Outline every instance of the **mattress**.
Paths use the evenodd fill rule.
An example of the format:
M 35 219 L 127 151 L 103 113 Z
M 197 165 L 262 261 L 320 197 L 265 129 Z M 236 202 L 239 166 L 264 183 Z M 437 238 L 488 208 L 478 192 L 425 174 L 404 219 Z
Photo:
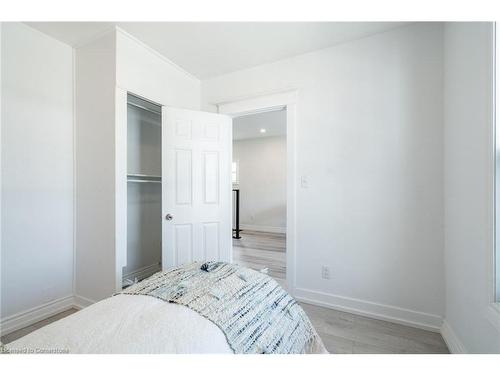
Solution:
M 82 310 L 31 333 L 7 345 L 7 350 L 12 353 L 123 353 L 180 353 L 188 354 L 211 353 L 229 354 L 233 353 L 223 332 L 213 323 L 196 312 L 184 306 L 163 301 L 149 296 L 119 294 L 92 305 Z M 328 353 L 319 340 L 311 349 L 311 353 Z

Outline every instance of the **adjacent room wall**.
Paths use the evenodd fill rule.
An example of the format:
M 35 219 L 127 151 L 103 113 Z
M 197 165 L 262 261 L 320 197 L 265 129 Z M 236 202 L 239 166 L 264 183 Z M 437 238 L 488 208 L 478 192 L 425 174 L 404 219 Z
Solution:
M 442 25 L 438 23 L 419 23 L 307 54 L 202 81 L 203 109 L 216 110 L 213 104 L 292 89 L 298 89 L 297 114 L 297 219 L 296 297 L 334 307 L 438 330 L 444 313 L 443 213 L 442 40 Z M 331 267 L 331 280 L 321 279 L 322 265 Z M 299 183 L 301 175 L 307 178 L 309 187 L 303 189 Z
M 494 293 L 493 263 L 494 245 L 494 176 L 493 57 L 494 25 L 490 23 L 450 23 L 445 25 L 444 34 L 444 171 L 445 245 L 446 285 L 446 320 L 442 334 L 453 352 L 500 353 L 500 310 L 496 311 L 492 305 Z
M 256 230 L 286 233 L 286 174 L 287 170 L 286 161 L 286 137 L 281 135 L 276 137 L 269 137 L 246 139 L 233 142 L 233 161 L 238 161 L 239 167 L 240 211 L 240 224 L 242 229 Z
M 2 80 L 1 179 L 2 183 L 1 204 L 2 241 L 1 266 L 1 310 L 2 326 L 27 310 L 53 303 L 72 295 L 73 271 L 73 75 L 72 71 L 73 59 L 72 48 L 21 23 L 2 23 Z

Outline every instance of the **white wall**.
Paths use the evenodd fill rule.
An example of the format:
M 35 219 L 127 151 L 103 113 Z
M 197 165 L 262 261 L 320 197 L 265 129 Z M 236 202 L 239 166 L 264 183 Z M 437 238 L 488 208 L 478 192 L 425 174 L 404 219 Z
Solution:
M 494 244 L 494 194 L 493 190 L 494 174 L 493 84 L 493 23 L 450 23 L 445 26 L 444 33 L 445 58 L 444 63 L 444 114 L 445 178 L 444 183 L 446 291 L 446 323 L 453 334 L 444 337 L 449 340 L 455 338 L 455 342 L 451 342 L 456 351 L 464 350 L 469 352 L 500 353 L 500 312 L 496 312 L 490 307 L 493 300 L 493 282 L 492 272 Z
M 72 70 L 73 58 L 72 48 L 20 23 L 2 23 L 2 127 L 1 131 L 2 193 L 1 231 L 2 235 L 1 274 L 2 320 L 24 311 L 72 294 L 73 268 L 73 98 Z
M 285 233 L 286 229 L 286 174 L 287 170 L 286 159 L 286 136 L 269 137 L 246 139 L 233 142 L 233 161 L 238 161 L 239 167 L 240 211 L 240 222 L 242 229 L 250 229 Z
M 162 105 L 191 109 L 200 109 L 201 84 L 199 80 L 177 66 L 138 40 L 122 30 L 118 29 L 116 33 L 116 77 L 118 90 L 124 92 L 130 92 Z M 122 141 L 117 143 L 117 154 L 127 154 L 125 141 L 127 137 L 122 137 L 127 124 L 117 123 L 117 129 L 123 134 L 118 138 Z M 126 204 L 127 190 L 126 184 L 118 185 L 118 194 L 123 190 L 122 199 L 118 198 L 118 209 Z M 117 223 L 117 235 L 119 240 L 123 234 L 125 223 Z M 126 253 L 124 240 L 118 250 L 122 253 Z M 123 173 L 127 170 L 127 166 L 122 164 L 121 168 Z M 118 167 L 118 181 L 123 181 L 120 177 L 120 167 Z M 127 259 L 126 254 L 121 254 L 122 259 Z M 154 204 L 150 203 L 150 208 L 154 211 Z M 128 264 L 126 271 L 134 265 Z M 156 242 L 151 237 L 148 241 Z M 155 256 L 147 257 L 152 260 Z
M 76 50 L 76 125 L 77 169 L 76 173 L 77 189 L 76 223 L 77 251 L 76 274 L 76 296 L 87 302 L 96 301 L 112 295 L 121 285 L 122 267 L 126 262 L 126 205 L 127 199 L 126 176 L 126 151 L 127 147 L 126 114 L 126 92 L 128 91 L 164 105 L 195 109 L 200 108 L 200 81 L 180 69 L 137 40 L 120 30 L 112 31 Z
M 294 88 L 298 88 L 297 117 L 297 176 L 307 176 L 310 188 L 301 188 L 297 181 L 297 215 L 296 296 L 340 308 L 438 329 L 444 312 L 443 222 L 442 87 L 442 24 L 420 23 L 289 59 L 213 78 L 202 82 L 203 109 L 214 109 L 215 103 Z M 321 279 L 321 265 L 331 266 L 331 280 Z
M 76 135 L 75 139 L 76 155 L 76 203 L 75 208 L 76 228 L 75 294 L 81 299 L 95 301 L 112 295 L 115 291 L 115 145 L 115 76 L 116 72 L 115 33 L 111 32 L 75 50 L 75 101 Z
M 118 29 L 116 35 L 116 71 L 117 85 L 121 88 L 132 93 L 139 95 L 163 105 L 189 109 L 200 109 L 200 81 L 168 60 L 125 32 Z
M 0 321 L 1 323 L 2 299 L 1 297 L 2 293 L 2 286 L 1 288 L 2 280 L 2 257 L 3 259 L 2 252 L 2 185 L 2 154 L 1 150 L 2 140 L 2 125 L 3 121 L 2 110 L 2 58 L 2 28 L 3 26 L 1 21 L 0 24 Z M 0 332 L 2 329 L 0 326 Z

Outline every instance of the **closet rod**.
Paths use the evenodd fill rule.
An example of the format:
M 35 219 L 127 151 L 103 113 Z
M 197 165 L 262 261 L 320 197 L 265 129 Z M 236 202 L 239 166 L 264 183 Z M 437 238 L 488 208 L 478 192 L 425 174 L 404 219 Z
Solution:
M 129 173 L 128 175 L 127 173 L 127 178 L 139 178 L 156 179 L 160 179 L 161 181 L 161 176 L 157 175 L 142 174 L 136 173 Z
M 132 102 L 128 102 L 128 104 L 144 110 L 161 116 L 161 112 L 157 111 L 154 110 L 138 104 Z
M 128 179 L 127 182 L 142 183 L 160 183 L 161 185 L 161 181 L 155 180 L 148 180 L 132 179 Z

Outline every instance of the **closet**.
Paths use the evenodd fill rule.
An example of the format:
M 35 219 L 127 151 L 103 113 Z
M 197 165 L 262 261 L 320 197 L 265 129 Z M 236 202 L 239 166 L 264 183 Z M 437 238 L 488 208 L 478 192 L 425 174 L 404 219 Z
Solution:
M 161 123 L 161 106 L 155 104 L 128 93 L 127 98 L 127 243 L 126 265 L 123 269 L 122 276 L 124 286 L 143 279 L 161 270 L 162 250 L 162 188 Z
M 191 261 L 219 260 L 230 261 L 231 247 L 230 163 L 232 119 L 224 115 L 199 111 L 200 87 L 199 82 L 121 33 L 114 30 L 75 50 L 75 152 L 75 270 L 74 293 L 79 305 L 85 306 L 122 291 L 125 280 L 140 280 L 160 270 L 166 270 Z

